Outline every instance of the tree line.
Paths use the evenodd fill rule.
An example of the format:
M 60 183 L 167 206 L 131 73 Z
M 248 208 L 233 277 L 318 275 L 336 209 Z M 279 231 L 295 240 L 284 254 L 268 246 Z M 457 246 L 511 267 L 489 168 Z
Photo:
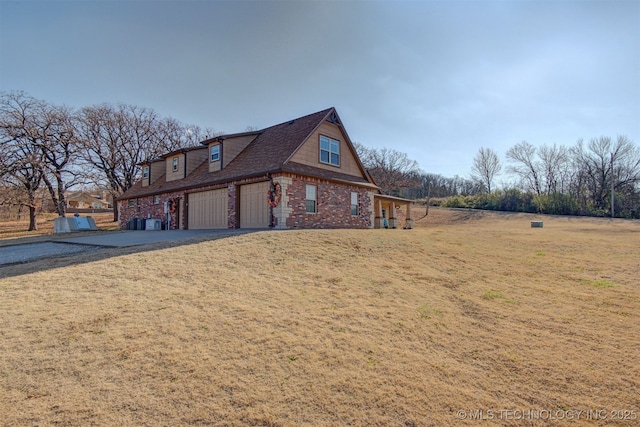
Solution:
M 446 177 L 439 174 L 428 173 L 421 170 L 417 162 L 409 158 L 407 154 L 393 149 L 385 148 L 378 149 L 367 147 L 357 141 L 354 146 L 358 155 L 367 171 L 384 194 L 411 199 L 444 198 L 452 196 L 474 194 L 480 190 L 478 184 L 472 180 L 460 176 Z
M 203 130 L 198 126 L 184 124 L 170 117 L 162 117 L 152 109 L 123 104 L 114 105 L 104 104 L 85 107 L 76 110 L 34 98 L 22 92 L 1 92 L 0 98 L 0 205 L 26 207 L 29 211 L 29 232 L 37 228 L 36 218 L 38 206 L 38 195 L 43 189 L 47 192 L 57 214 L 64 217 L 66 213 L 66 204 L 65 194 L 70 187 L 85 185 L 106 188 L 113 200 L 133 185 L 138 177 L 141 162 L 152 160 L 162 154 L 196 144 L 204 139 L 206 134 L 213 136 L 213 130 Z M 114 208 L 114 221 L 118 212 Z
M 475 156 L 469 179 L 460 177 L 448 178 L 421 171 L 416 162 L 409 159 L 406 154 L 387 149 L 371 149 L 355 143 L 356 148 L 364 164 L 376 182 L 386 194 L 415 199 L 446 198 L 437 202 L 448 207 L 471 208 L 567 215 L 612 216 L 624 218 L 640 218 L 640 148 L 624 135 L 614 138 L 603 136 L 586 141 L 580 139 L 573 147 L 555 144 L 536 147 L 526 141 L 520 142 L 507 150 L 504 165 L 496 152 L 489 148 L 481 147 Z M 500 188 L 496 188 L 496 179 L 505 172 Z
M 507 175 L 513 179 L 510 183 L 503 185 L 501 190 L 491 191 L 491 184 L 501 172 L 503 166 L 496 153 L 489 149 L 481 148 L 474 158 L 472 177 L 482 190 L 470 198 L 450 200 L 450 204 L 460 204 L 470 207 L 567 215 L 612 216 L 626 218 L 640 218 L 640 148 L 624 135 L 616 138 L 601 136 L 588 141 L 578 140 L 574 147 L 555 144 L 536 147 L 524 140 L 507 150 L 505 169 Z

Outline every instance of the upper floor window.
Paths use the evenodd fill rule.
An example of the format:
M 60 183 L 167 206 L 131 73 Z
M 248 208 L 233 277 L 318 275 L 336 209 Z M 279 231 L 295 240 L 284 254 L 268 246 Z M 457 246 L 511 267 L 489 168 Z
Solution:
M 143 169 L 143 178 L 147 179 L 148 177 L 149 179 L 150 167 L 148 166 L 144 166 Z
M 219 161 L 220 159 L 220 145 L 212 145 L 210 151 L 210 161 L 212 162 Z
M 179 159 L 178 157 L 174 157 L 172 160 L 172 168 L 173 172 L 177 172 L 179 167 Z
M 340 166 L 340 141 L 321 135 L 320 138 L 320 162 L 328 164 L 335 166 Z

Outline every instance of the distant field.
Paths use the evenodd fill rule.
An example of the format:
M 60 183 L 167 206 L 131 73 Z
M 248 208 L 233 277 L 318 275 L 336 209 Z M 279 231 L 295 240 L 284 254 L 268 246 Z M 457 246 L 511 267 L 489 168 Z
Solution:
M 28 215 L 23 215 L 22 220 L 0 221 L 0 245 L 3 244 L 2 240 L 18 238 L 29 238 L 33 241 L 45 240 L 54 233 L 54 221 L 58 214 L 48 214 L 41 214 L 37 216 L 37 230 L 27 232 L 29 225 Z M 118 228 L 117 223 L 113 221 L 113 213 L 96 213 L 92 214 L 81 214 L 82 217 L 91 216 L 95 220 L 97 227 L 101 230 L 114 230 Z M 72 214 L 67 214 L 67 216 L 72 216 Z
M 640 409 L 640 221 L 492 213 L 432 208 L 428 217 L 417 222 L 415 230 L 338 230 L 263 232 L 189 244 L 113 250 L 0 268 L 0 413 L 6 426 L 59 425 L 144 426 L 211 425 L 301 426 L 596 425 L 639 425 Z M 531 220 L 544 221 L 544 228 L 530 228 Z

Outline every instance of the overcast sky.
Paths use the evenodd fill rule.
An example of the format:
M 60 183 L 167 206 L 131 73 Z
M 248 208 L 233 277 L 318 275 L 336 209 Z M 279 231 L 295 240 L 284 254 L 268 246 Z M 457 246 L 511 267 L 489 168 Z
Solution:
M 426 172 L 469 177 L 473 158 L 481 146 L 494 149 L 503 160 L 506 150 L 524 139 L 536 146 L 555 143 L 573 146 L 579 138 L 625 135 L 640 145 L 640 0 L 586 0 L 528 1 L 524 0 L 338 1 L 16 1 L 0 0 L 0 87 L 3 91 L 22 90 L 34 97 L 75 108 L 102 103 L 124 103 L 148 107 L 186 123 L 230 133 L 243 131 L 249 126 L 262 128 L 335 105 L 352 140 L 370 147 L 388 147 L 407 153 Z

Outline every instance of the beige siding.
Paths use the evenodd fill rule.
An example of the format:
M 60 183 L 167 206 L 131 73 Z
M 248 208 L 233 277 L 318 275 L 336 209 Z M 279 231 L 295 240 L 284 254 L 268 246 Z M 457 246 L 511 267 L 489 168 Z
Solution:
M 150 182 L 151 166 L 147 164 L 142 166 L 142 186 L 144 187 L 148 186 Z M 148 175 L 147 177 L 144 176 L 144 172 L 145 168 L 149 168 Z
M 227 228 L 228 220 L 227 216 L 228 204 L 228 192 L 226 188 L 220 189 L 189 194 L 189 200 L 188 225 L 189 229 L 212 229 Z
M 197 167 L 201 165 L 203 161 L 208 158 L 208 147 L 204 147 L 201 149 L 188 151 L 186 154 L 186 165 L 187 169 L 186 174 L 187 176 L 194 171 Z
M 151 170 L 150 183 L 154 182 L 166 172 L 165 161 L 163 160 L 159 160 L 161 161 L 156 161 L 151 164 Z
M 166 181 L 168 182 L 173 181 L 184 178 L 185 156 L 184 154 L 176 154 L 176 155 L 166 158 Z M 173 166 L 174 158 L 178 158 L 178 166 L 177 171 L 173 171 Z
M 207 157 L 209 164 L 209 172 L 215 172 L 220 170 L 221 168 L 221 161 L 219 160 L 212 162 L 210 157 L 211 155 L 211 147 L 218 145 L 220 145 L 220 143 L 216 142 L 217 143 L 212 143 L 208 145 L 207 152 Z M 222 156 L 222 152 L 220 155 Z
M 215 172 L 220 170 L 226 166 L 241 152 L 256 138 L 256 135 L 249 135 L 247 136 L 243 136 L 228 138 L 223 140 L 222 143 L 218 142 L 211 143 L 208 147 L 207 158 L 209 162 L 209 172 Z M 210 162 L 210 151 L 211 147 L 218 144 L 221 144 L 221 161 Z
M 316 132 L 311 135 L 294 155 L 291 160 L 294 162 L 351 175 L 360 177 L 364 177 L 358 165 L 355 157 L 349 148 L 346 142 L 346 137 L 338 126 L 327 122 L 323 122 Z M 336 140 L 340 141 L 340 167 L 325 164 L 320 162 L 319 138 L 321 134 Z
M 269 217 L 270 213 L 266 198 L 266 194 L 269 187 L 269 181 L 245 185 L 240 186 L 240 228 L 267 228 L 269 225 Z

